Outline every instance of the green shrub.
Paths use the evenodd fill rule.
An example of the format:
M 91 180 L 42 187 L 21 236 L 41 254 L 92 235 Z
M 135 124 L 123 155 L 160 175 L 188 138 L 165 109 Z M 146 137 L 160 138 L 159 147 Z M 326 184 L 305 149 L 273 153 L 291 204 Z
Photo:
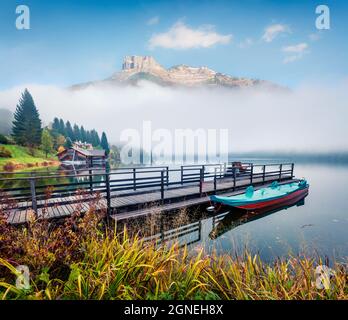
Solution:
M 5 135 L 0 134 L 0 144 L 8 144 L 8 140 Z
M 11 151 L 8 150 L 2 146 L 0 146 L 0 158 L 11 158 L 12 156 L 12 155 Z

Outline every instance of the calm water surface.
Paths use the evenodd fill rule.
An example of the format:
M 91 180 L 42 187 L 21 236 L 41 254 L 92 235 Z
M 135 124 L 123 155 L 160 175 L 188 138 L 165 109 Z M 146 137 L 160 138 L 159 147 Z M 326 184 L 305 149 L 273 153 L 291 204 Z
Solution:
M 208 251 L 215 250 L 219 252 L 234 254 L 239 252 L 246 247 L 253 252 L 259 253 L 264 260 L 269 260 L 286 255 L 290 252 L 294 254 L 306 253 L 327 256 L 332 259 L 342 260 L 348 256 L 348 166 L 320 165 L 310 164 L 312 165 L 295 165 L 295 173 L 297 177 L 305 177 L 310 184 L 309 194 L 302 205 L 295 206 L 266 215 L 254 220 L 238 219 L 240 213 L 231 211 L 218 223 L 216 218 L 209 217 L 201 220 L 201 229 L 200 236 L 196 234 L 189 234 L 180 240 L 184 242 L 197 241 L 189 247 L 193 249 L 203 247 Z M 224 231 L 214 239 L 211 238 L 211 233 L 214 228 L 219 228 Z

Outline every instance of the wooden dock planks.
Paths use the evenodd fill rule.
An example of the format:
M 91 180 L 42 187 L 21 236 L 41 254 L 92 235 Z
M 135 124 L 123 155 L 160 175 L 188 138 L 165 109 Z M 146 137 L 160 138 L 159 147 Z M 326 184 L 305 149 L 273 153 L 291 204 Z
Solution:
M 145 215 L 154 208 L 150 206 L 159 202 L 161 199 L 161 192 L 150 187 L 149 190 L 136 191 L 130 190 L 126 196 L 124 191 L 120 192 L 120 196 L 116 193 L 112 193 L 111 204 L 111 210 L 114 214 L 111 217 L 118 220 L 141 215 Z M 185 185 L 181 187 L 170 188 L 166 186 L 164 192 L 165 203 L 158 209 L 161 211 L 167 211 L 182 208 L 186 206 L 197 205 L 209 201 L 208 194 L 214 193 L 214 185 L 213 181 L 203 182 L 202 196 L 198 185 Z M 59 198 L 53 198 L 46 201 L 41 199 L 38 203 L 39 207 L 37 213 L 39 218 L 56 219 L 72 215 L 77 210 L 82 213 L 87 212 L 94 197 L 92 196 L 70 196 Z M 31 211 L 31 202 L 20 202 L 17 209 L 9 212 L 8 223 L 17 224 L 25 223 L 28 218 L 28 212 Z M 227 178 L 219 179 L 216 186 L 216 190 L 225 194 L 233 190 L 234 184 L 233 179 Z M 236 180 L 235 186 L 239 188 L 250 186 L 250 178 Z M 101 198 L 96 209 L 104 209 L 108 206 L 105 198 Z M 279 175 L 272 177 L 266 177 L 264 181 L 267 183 L 280 179 Z M 263 183 L 263 177 L 253 177 L 253 185 Z M 285 175 L 280 178 L 290 180 L 290 177 Z M 120 210 L 126 212 L 119 213 Z

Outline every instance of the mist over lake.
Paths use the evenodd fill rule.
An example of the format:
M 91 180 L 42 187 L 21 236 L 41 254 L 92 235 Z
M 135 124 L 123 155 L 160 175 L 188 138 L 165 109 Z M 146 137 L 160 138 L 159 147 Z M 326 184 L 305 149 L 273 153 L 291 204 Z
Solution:
M 321 152 L 344 151 L 348 150 L 346 118 L 348 118 L 348 110 L 346 106 L 348 99 L 348 85 L 346 81 L 335 87 L 320 85 L 303 85 L 285 92 L 253 89 L 207 88 L 192 88 L 162 87 L 146 81 L 141 81 L 137 86 L 117 87 L 119 86 L 91 87 L 75 91 L 46 85 L 30 84 L 18 86 L 0 92 L 0 108 L 8 108 L 13 112 L 21 92 L 26 86 L 31 90 L 45 124 L 49 124 L 55 117 L 69 118 L 71 121 L 95 128 L 100 131 L 107 130 L 111 143 L 118 143 L 122 130 L 129 128 L 137 129 L 141 133 L 143 120 L 151 121 L 153 129 L 165 128 L 173 132 L 178 128 L 200 128 L 229 128 L 229 148 L 231 152 L 260 151 Z

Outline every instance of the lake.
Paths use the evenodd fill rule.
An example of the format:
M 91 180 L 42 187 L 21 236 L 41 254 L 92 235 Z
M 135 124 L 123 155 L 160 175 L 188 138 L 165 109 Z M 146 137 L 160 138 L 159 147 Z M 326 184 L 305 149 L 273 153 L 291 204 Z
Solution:
M 271 261 L 279 257 L 286 256 L 290 253 L 299 254 L 305 253 L 311 255 L 327 257 L 331 260 L 344 260 L 348 255 L 348 208 L 347 204 L 348 184 L 348 166 L 343 165 L 307 164 L 295 164 L 295 174 L 297 178 L 305 177 L 310 185 L 309 194 L 305 199 L 303 203 L 275 212 L 258 216 L 249 217 L 239 211 L 231 210 L 228 214 L 223 213 L 213 217 L 203 207 L 200 212 L 190 214 L 189 221 L 178 228 L 174 216 L 166 229 L 165 238 L 176 234 L 181 244 L 189 244 L 190 251 L 203 248 L 209 253 L 214 251 L 218 253 L 239 254 L 246 248 L 253 253 L 258 253 L 264 261 Z M 212 230 L 218 230 L 216 237 L 212 236 Z M 171 223 L 175 227 L 170 227 Z

